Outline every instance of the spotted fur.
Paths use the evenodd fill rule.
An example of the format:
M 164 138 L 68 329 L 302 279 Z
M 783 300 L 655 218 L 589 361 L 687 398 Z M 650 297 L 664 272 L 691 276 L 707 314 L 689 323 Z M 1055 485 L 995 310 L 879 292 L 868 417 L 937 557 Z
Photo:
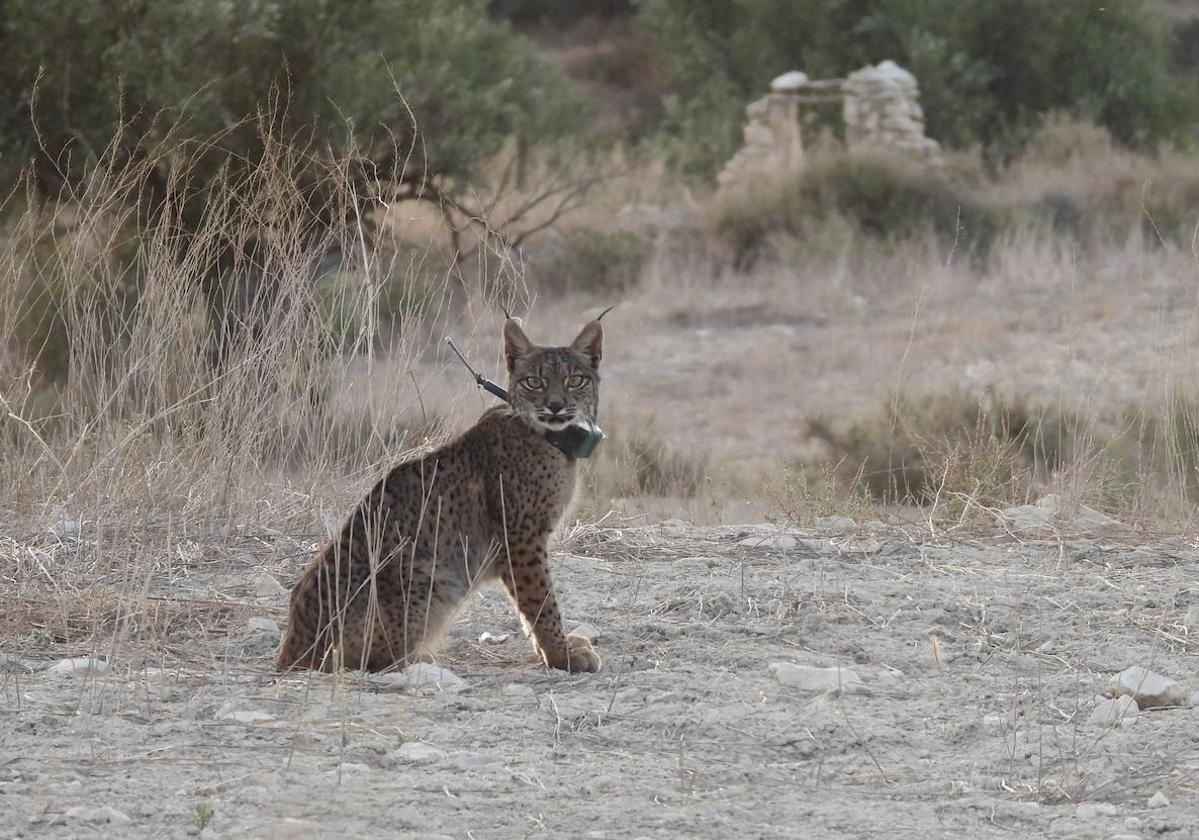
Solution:
M 546 433 L 576 422 L 597 421 L 602 332 L 598 319 L 587 324 L 568 347 L 540 347 L 531 343 L 517 322 L 510 319 L 503 328 L 511 405 L 487 411 L 471 429 L 433 453 L 395 466 L 354 510 L 338 536 L 317 555 L 292 591 L 288 625 L 277 667 L 330 670 L 341 666 L 375 671 L 406 665 L 429 653 L 455 611 L 475 587 L 496 579 L 505 587 L 543 661 L 550 667 L 571 671 L 599 671 L 602 662 L 586 637 L 565 634 L 548 567 L 549 541 L 574 493 L 576 463 L 544 438 Z

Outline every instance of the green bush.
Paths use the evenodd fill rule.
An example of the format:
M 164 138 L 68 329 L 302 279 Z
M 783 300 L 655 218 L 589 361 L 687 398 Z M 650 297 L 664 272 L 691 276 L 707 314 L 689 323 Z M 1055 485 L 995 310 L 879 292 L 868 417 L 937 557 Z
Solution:
M 1061 110 L 1101 123 L 1122 143 L 1138 145 L 1185 136 L 1196 121 L 1196 89 L 1192 78 L 1171 76 L 1171 39 L 1152 11 L 1137 0 L 1060 0 L 732 0 L 646 0 L 640 20 L 653 33 L 673 79 L 674 92 L 662 130 L 679 166 L 707 176 L 735 151 L 745 102 L 762 94 L 769 79 L 786 70 L 801 69 L 813 77 L 838 77 L 890 57 L 919 79 L 929 135 L 953 147 L 981 143 L 993 158 L 1006 158 L 1019 149 L 1047 112 Z M 1186 61 L 1186 50 L 1174 60 Z
M 793 179 L 773 188 L 731 196 L 717 204 L 712 223 L 717 244 L 742 269 L 769 252 L 771 243 L 779 233 L 803 240 L 826 231 L 830 223 L 847 225 L 858 235 L 879 239 L 898 240 L 931 231 L 948 246 L 983 253 L 999 233 L 1017 217 L 1013 211 L 987 204 L 941 175 L 900 166 L 884 159 L 842 156 L 815 163 Z
M 348 4 L 315 0 L 233 3 L 217 0 L 81 3 L 71 0 L 3 0 L 0 16 L 0 98 L 6 105 L 0 124 L 0 177 L 13 177 L 32 157 L 41 188 L 55 194 L 64 181 L 75 184 L 106 154 L 139 159 L 159 153 L 163 139 L 197 138 L 204 143 L 186 150 L 193 191 L 219 178 L 237 184 L 239 172 L 251 172 L 270 142 L 306 144 L 312 158 L 338 160 L 361 153 L 372 177 L 396 178 L 403 172 L 455 180 L 476 176 L 479 162 L 494 154 L 512 134 L 534 139 L 569 129 L 576 111 L 559 77 L 537 58 L 528 43 L 502 23 L 488 19 L 486 0 L 360 0 Z M 149 185 L 162 188 L 166 173 L 159 167 Z

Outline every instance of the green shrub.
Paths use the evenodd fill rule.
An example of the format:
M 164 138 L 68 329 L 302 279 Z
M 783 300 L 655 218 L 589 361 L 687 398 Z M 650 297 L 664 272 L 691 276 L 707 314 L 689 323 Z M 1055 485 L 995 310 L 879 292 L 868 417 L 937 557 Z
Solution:
M 936 173 L 910 169 L 883 159 L 841 156 L 813 164 L 795 178 L 773 188 L 728 197 L 718 204 L 712 224 L 717 243 L 738 267 L 745 267 L 769 252 L 771 240 L 780 233 L 803 240 L 826 230 L 830 223 L 846 225 L 859 235 L 877 239 L 896 240 L 932 232 L 947 245 L 984 253 L 998 234 L 1015 219 L 1013 211 L 990 205 Z
M 163 139 L 196 138 L 203 142 L 178 153 L 191 158 L 187 190 L 201 190 L 218 178 L 237 185 L 239 172 L 251 172 L 271 142 L 305 144 L 316 166 L 360 153 L 369 160 L 370 176 L 394 180 L 402 174 L 467 179 L 514 134 L 533 140 L 568 129 L 577 111 L 560 77 L 536 57 L 530 45 L 503 23 L 488 19 L 485 0 L 364 0 L 350 4 L 311 0 L 275 3 L 185 2 L 78 3 L 73 0 L 7 0 L 0 15 L 0 97 L 8 114 L 0 123 L 0 176 L 11 177 L 33 157 L 40 187 L 55 194 L 63 180 L 76 185 L 105 155 L 146 160 L 160 153 Z M 163 198 L 166 158 L 148 181 L 147 208 Z

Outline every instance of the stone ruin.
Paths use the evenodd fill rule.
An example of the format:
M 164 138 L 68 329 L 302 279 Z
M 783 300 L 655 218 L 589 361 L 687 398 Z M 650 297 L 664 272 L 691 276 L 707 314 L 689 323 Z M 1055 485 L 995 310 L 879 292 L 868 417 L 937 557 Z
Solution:
M 925 126 L 916 77 L 889 59 L 873 67 L 868 66 L 849 75 L 842 85 L 846 145 L 849 151 L 891 154 L 924 162 L 938 162 L 940 154 L 939 144 L 924 134 Z
M 743 146 L 716 176 L 721 191 L 770 182 L 803 169 L 804 153 L 798 115 L 800 105 L 841 104 L 846 148 L 852 153 L 885 154 L 923 165 L 937 166 L 941 161 L 939 144 L 924 134 L 924 119 L 916 77 L 889 59 L 877 65 L 864 67 L 842 79 L 812 81 L 801 71 L 792 71 L 772 80 L 770 93 L 748 105 Z

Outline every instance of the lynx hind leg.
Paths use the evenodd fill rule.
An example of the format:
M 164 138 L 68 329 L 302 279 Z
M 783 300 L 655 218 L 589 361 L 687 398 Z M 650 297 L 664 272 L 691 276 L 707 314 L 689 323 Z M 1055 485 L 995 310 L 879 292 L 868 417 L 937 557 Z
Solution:
M 574 634 L 567 635 L 564 631 L 561 615 L 554 593 L 548 567 L 548 534 L 539 539 L 510 543 L 507 557 L 501 556 L 500 563 L 506 566 L 500 575 L 504 586 L 519 612 L 524 626 L 532 636 L 538 651 L 547 666 L 571 672 L 598 672 L 602 666 L 601 659 L 587 638 Z

